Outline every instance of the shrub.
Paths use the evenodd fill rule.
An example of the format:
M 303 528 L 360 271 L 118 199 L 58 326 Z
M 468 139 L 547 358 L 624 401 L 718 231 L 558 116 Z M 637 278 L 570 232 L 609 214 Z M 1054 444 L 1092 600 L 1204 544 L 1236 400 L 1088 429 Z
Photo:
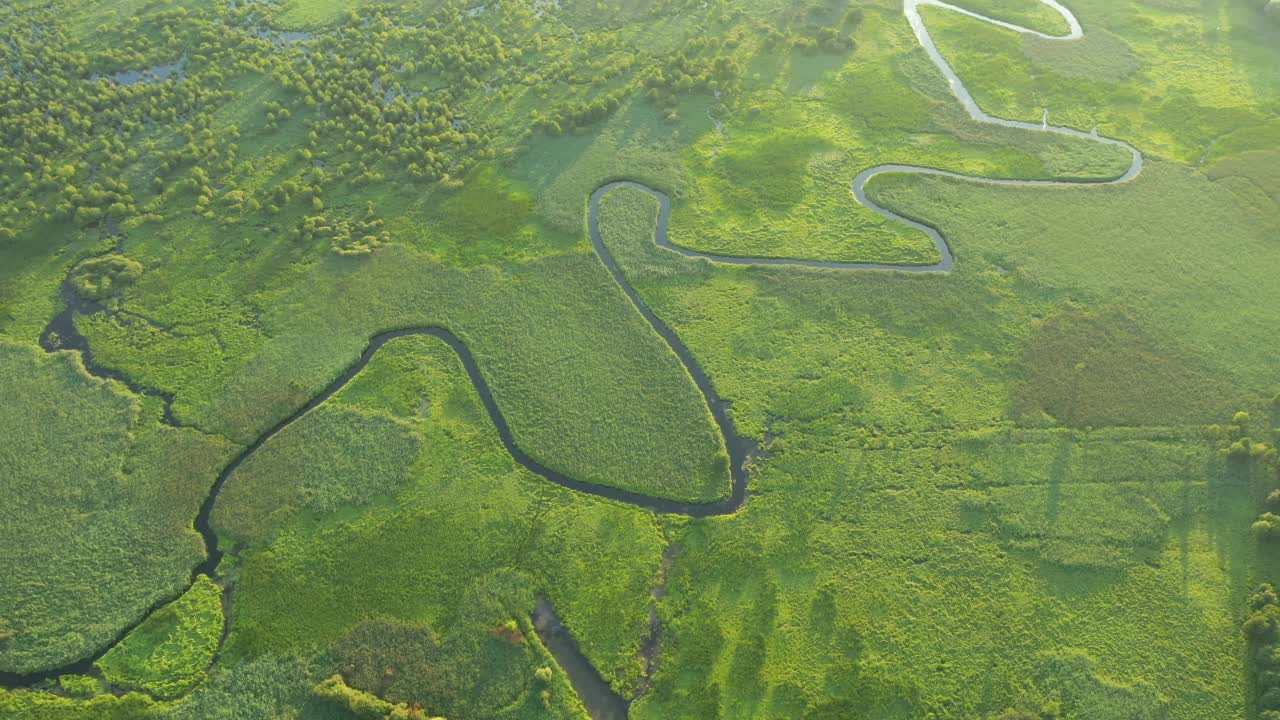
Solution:
M 1264 539 L 1268 540 L 1280 538 L 1280 516 L 1270 512 L 1265 512 L 1252 524 L 1252 530 L 1255 536 L 1259 539 Z
M 141 693 L 132 692 L 121 696 L 105 694 L 86 700 L 63 697 L 49 692 L 26 690 L 11 690 L 0 688 L 0 716 L 8 720 L 47 720 L 53 718 L 60 720 L 151 720 L 161 717 L 166 707 Z
M 361 720 L 430 720 L 420 707 L 407 705 L 403 703 L 393 705 L 371 694 L 348 687 L 340 675 L 335 674 L 314 687 L 313 694 L 318 698 L 333 704 Z
M 1231 460 L 1235 460 L 1240 461 L 1249 459 L 1252 455 L 1252 443 L 1251 439 L 1246 437 L 1236 441 L 1229 446 L 1226 450 L 1226 457 Z
M 124 288 L 136 282 L 143 273 L 143 266 L 137 261 L 122 255 L 111 254 L 89 259 L 79 264 L 72 274 L 71 281 L 78 294 L 85 299 L 99 301 L 111 296 L 120 294 Z
M 64 675 L 60 677 L 58 682 L 61 689 L 69 695 L 82 698 L 90 697 L 98 693 L 101 688 L 99 681 L 95 678 L 82 675 Z
M 525 640 L 516 620 L 508 620 L 493 630 L 493 635 L 513 645 L 518 645 L 523 644 Z
M 388 233 L 383 230 L 383 220 L 377 217 L 371 204 L 362 219 L 337 218 L 330 221 L 324 214 L 304 217 L 299 233 L 304 240 L 326 239 L 330 241 L 331 248 L 337 255 L 349 257 L 368 255 L 389 239 Z
M 335 674 L 313 688 L 313 693 L 316 697 L 329 702 L 364 720 L 381 720 L 389 715 L 393 706 L 371 694 L 348 687 L 340 675 Z
M 1251 612 L 1242 626 L 1250 649 L 1248 656 L 1252 662 L 1250 670 L 1255 685 L 1259 717 L 1266 718 L 1280 717 L 1280 681 L 1280 673 L 1267 670 L 1275 666 L 1280 647 L 1280 600 L 1271 584 L 1263 584 L 1250 596 L 1249 603 Z M 1277 518 L 1269 513 L 1263 517 Z

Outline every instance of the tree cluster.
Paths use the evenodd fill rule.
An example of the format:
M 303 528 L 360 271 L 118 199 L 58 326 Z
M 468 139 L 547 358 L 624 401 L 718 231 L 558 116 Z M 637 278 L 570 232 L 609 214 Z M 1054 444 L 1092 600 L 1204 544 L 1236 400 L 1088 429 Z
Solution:
M 1257 441 L 1249 436 L 1250 414 L 1244 410 L 1235 414 L 1228 425 L 1212 425 L 1207 429 L 1219 445 L 1218 453 L 1221 459 L 1233 462 L 1246 462 L 1254 460 L 1269 464 L 1275 463 L 1277 455 L 1276 450 L 1266 442 Z
M 366 255 L 390 239 L 384 228 L 384 221 L 378 217 L 370 202 L 363 217 L 359 219 L 339 218 L 330 219 L 323 214 L 305 216 L 298 231 L 300 238 L 307 241 L 328 240 L 332 251 L 341 256 L 350 257 Z M 323 210 L 322 204 L 318 209 Z
M 1255 688 L 1257 716 L 1260 720 L 1280 720 L 1280 600 L 1271 584 L 1262 584 L 1249 598 L 1249 615 L 1243 625 L 1248 645 L 1250 672 Z
M 196 135 L 196 128 L 208 129 L 208 113 L 233 96 L 226 84 L 225 71 L 264 67 L 257 42 L 244 33 L 231 32 L 216 8 L 191 13 L 185 8 L 159 9 L 142 18 L 134 17 L 117 28 L 102 28 L 98 31 L 117 35 L 103 50 L 82 51 L 61 26 L 56 7 L 36 7 L 1 19 L 6 42 L 0 42 L 0 139 L 8 151 L 0 156 L 0 239 L 10 238 L 37 220 L 72 218 L 86 226 L 108 218 L 122 220 L 140 213 L 139 188 L 131 187 L 128 178 L 143 164 L 153 167 L 157 178 L 186 162 L 217 159 L 225 143 L 210 132 Z M 117 80 L 120 70 L 168 63 L 178 56 L 191 76 L 148 82 L 146 73 L 136 73 L 136 83 Z M 156 126 L 186 118 L 184 144 L 157 141 Z
M 440 718 L 430 718 L 420 706 L 403 703 L 393 704 L 385 701 L 372 694 L 348 687 L 341 675 L 334 674 L 314 687 L 312 693 L 317 698 L 332 704 L 360 720 L 444 720 Z
M 313 206 L 338 187 L 371 185 L 401 178 L 457 189 L 479 165 L 495 158 L 504 137 L 471 109 L 491 96 L 500 103 L 524 94 L 544 100 L 513 137 L 536 131 L 558 133 L 601 123 L 631 99 L 645 93 L 672 119 L 682 96 L 692 93 L 732 94 L 740 81 L 753 29 L 740 26 L 727 34 L 712 30 L 736 12 L 731 3 L 667 0 L 653 4 L 654 16 L 700 12 L 707 31 L 693 33 L 673 52 L 654 53 L 628 46 L 622 34 L 610 29 L 563 31 L 523 4 L 501 4 L 476 14 L 472 1 L 441 0 L 418 26 L 402 24 L 396 4 L 371 1 L 350 12 L 347 22 L 302 42 L 287 42 L 272 26 L 281 8 L 272 3 L 148 4 L 126 19 L 97 29 L 108 41 L 87 49 L 71 37 L 56 6 L 0 7 L 0 138 L 7 152 L 0 155 L 0 243 L 37 230 L 42 222 L 72 221 L 83 227 L 160 221 L 184 211 L 228 225 L 287 211 L 303 235 L 330 239 L 336 253 L 365 253 L 383 233 L 349 229 Z M 271 141 L 286 142 L 289 162 L 267 188 L 249 183 L 280 150 L 241 155 L 240 142 L 256 147 Z M 236 112 L 229 104 L 244 97 L 247 87 L 263 88 L 260 114 Z M 844 35 L 850 20 L 834 25 Z
M 810 53 L 820 51 L 835 53 L 846 52 L 855 49 L 854 33 L 863 20 L 863 10 L 856 8 L 850 9 L 837 20 L 830 16 L 834 8 L 811 8 L 807 15 L 793 19 L 788 30 L 775 27 L 764 29 L 765 47 L 788 47 Z
M 143 273 L 142 263 L 123 255 L 109 254 L 102 256 L 88 259 L 80 263 L 71 274 L 71 282 L 77 293 L 86 300 L 99 301 L 119 294 L 127 287 L 140 279 Z
M 654 67 L 647 75 L 644 81 L 651 97 L 661 101 L 665 97 L 704 91 L 716 92 L 740 77 L 743 69 L 741 64 L 731 53 L 721 52 L 719 47 L 715 47 L 705 54 L 689 54 L 686 49 L 671 55 L 664 64 Z M 703 48 L 704 43 L 692 43 L 695 53 Z
M 385 162 L 406 168 L 413 178 L 428 181 L 465 176 L 477 162 L 494 157 L 488 132 L 467 121 L 444 94 L 427 95 L 407 88 L 413 75 L 423 70 L 440 73 L 458 84 L 449 89 L 478 86 L 483 73 L 496 64 L 510 59 L 498 37 L 468 30 L 474 23 L 447 24 L 444 28 L 399 28 L 376 5 L 362 20 L 367 29 L 344 31 L 316 40 L 313 51 L 297 54 L 294 62 L 280 66 L 274 77 L 293 94 L 293 102 L 311 112 L 305 123 L 308 131 L 303 158 L 338 165 L 337 177 L 351 177 L 358 183 L 376 182 L 386 177 L 377 167 Z M 288 120 L 294 111 L 280 102 L 266 105 L 269 128 Z M 392 46 L 414 49 L 401 55 L 393 52 Z M 439 44 L 447 42 L 460 45 L 446 52 Z
M 1272 444 L 1254 439 L 1249 435 L 1250 415 L 1246 410 L 1235 413 L 1230 423 L 1224 426 L 1214 425 L 1208 428 L 1209 433 L 1217 441 L 1219 459 L 1242 468 L 1260 467 L 1273 487 L 1266 497 L 1264 510 L 1251 527 L 1256 538 L 1264 540 L 1280 540 L 1280 514 L 1272 511 L 1280 511 L 1280 454 Z M 1280 408 L 1280 395 L 1273 402 L 1274 407 Z
M 576 128 L 588 126 L 606 118 L 620 106 L 627 93 L 627 89 L 620 89 L 588 101 L 579 101 L 568 103 L 554 109 L 548 115 L 536 110 L 531 115 L 530 121 L 533 129 L 554 135 Z

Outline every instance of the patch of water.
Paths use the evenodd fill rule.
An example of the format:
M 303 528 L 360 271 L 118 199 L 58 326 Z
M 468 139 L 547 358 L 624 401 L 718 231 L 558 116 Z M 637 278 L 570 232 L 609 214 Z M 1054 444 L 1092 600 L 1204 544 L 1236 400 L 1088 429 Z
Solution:
M 592 720 L 627 720 L 630 703 L 613 691 L 612 687 L 608 684 L 581 651 L 576 640 L 563 624 L 548 600 L 540 598 L 533 614 L 533 624 L 541 640 L 566 674 Z
M 139 70 L 123 71 L 106 75 L 96 75 L 91 77 L 91 81 L 97 81 L 105 78 L 119 85 L 128 86 L 159 83 L 174 78 L 181 81 L 185 76 L 185 71 L 188 61 L 188 54 L 184 53 L 175 63 L 154 66 Z

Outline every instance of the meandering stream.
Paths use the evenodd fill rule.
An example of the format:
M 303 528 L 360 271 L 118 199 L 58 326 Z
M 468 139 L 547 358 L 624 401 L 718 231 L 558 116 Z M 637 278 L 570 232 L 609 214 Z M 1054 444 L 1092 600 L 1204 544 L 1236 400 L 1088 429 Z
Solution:
M 730 457 L 731 489 L 728 497 L 714 504 L 688 504 L 573 479 L 538 462 L 519 447 L 506 419 L 468 345 L 445 327 L 423 327 L 392 330 L 374 336 L 356 362 L 312 399 L 245 447 L 220 473 L 200 509 L 194 524 L 206 546 L 207 558 L 192 570 L 191 581 L 203 573 L 213 577 L 224 554 L 210 521 L 212 510 L 227 480 L 245 460 L 285 428 L 334 395 L 367 366 L 378 350 L 390 341 L 401 337 L 427 335 L 443 340 L 458 355 L 512 460 L 539 476 L 571 490 L 665 514 L 679 514 L 697 518 L 734 513 L 746 503 L 748 494 L 748 464 L 757 446 L 737 433 L 726 401 L 720 398 L 707 374 L 675 332 L 653 312 L 628 281 L 601 238 L 599 211 L 601 197 L 618 188 L 631 188 L 646 192 L 660 202 L 655 243 L 679 254 L 730 264 L 788 265 L 841 270 L 890 270 L 906 272 L 947 272 L 953 268 L 954 255 L 939 230 L 872 203 L 865 193 L 866 182 L 883 173 L 927 174 L 986 184 L 1052 187 L 1073 187 L 1118 184 L 1134 179 L 1144 166 L 1142 154 L 1128 143 L 1089 132 L 1050 125 L 1047 118 L 1040 124 L 1002 119 L 983 112 L 934 43 L 920 14 L 921 6 L 936 6 L 1014 31 L 1055 40 L 1075 40 L 1084 35 L 1076 17 L 1056 0 L 1040 0 L 1061 14 L 1069 27 L 1067 35 L 1053 36 L 975 13 L 938 0 L 904 0 L 904 12 L 920 44 L 949 82 L 952 91 L 974 121 L 1035 132 L 1049 132 L 1123 147 L 1133 154 L 1129 168 L 1118 178 L 1093 182 L 983 178 L 928 167 L 888 164 L 864 170 L 852 181 L 852 192 L 858 202 L 883 216 L 925 232 L 934 242 L 942 259 L 929 265 L 830 262 L 796 259 L 729 256 L 698 252 L 672 244 L 667 235 L 672 201 L 664 193 L 637 182 L 619 181 L 605 184 L 591 194 L 588 204 L 588 233 L 596 253 L 636 309 L 671 348 L 692 377 L 722 435 Z M 567 674 L 595 720 L 624 717 L 630 701 L 617 695 L 584 656 L 548 602 L 542 601 L 532 617 L 536 629 Z M 86 369 L 95 376 L 121 381 L 136 393 L 162 397 L 166 401 L 165 422 L 174 425 L 171 395 L 140 385 L 116 371 L 95 364 L 87 343 L 74 326 L 75 313 L 102 312 L 103 307 L 82 302 L 73 292 L 64 292 L 68 307 L 52 321 L 41 340 L 46 350 L 68 349 L 81 351 Z M 25 687 L 56 679 L 59 675 L 91 673 L 97 660 L 168 599 L 152 608 L 135 624 L 120 631 L 115 640 L 97 654 L 62 667 L 34 673 L 0 672 L 0 687 Z

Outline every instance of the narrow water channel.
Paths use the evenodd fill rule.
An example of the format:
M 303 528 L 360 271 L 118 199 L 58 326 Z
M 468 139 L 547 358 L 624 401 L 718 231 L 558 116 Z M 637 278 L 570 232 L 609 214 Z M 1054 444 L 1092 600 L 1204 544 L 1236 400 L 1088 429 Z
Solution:
M 629 702 L 617 694 L 581 651 L 576 641 L 561 621 L 554 609 L 546 598 L 540 598 L 533 614 L 533 624 L 541 640 L 567 675 L 580 700 L 593 720 L 625 720 L 628 716 Z

